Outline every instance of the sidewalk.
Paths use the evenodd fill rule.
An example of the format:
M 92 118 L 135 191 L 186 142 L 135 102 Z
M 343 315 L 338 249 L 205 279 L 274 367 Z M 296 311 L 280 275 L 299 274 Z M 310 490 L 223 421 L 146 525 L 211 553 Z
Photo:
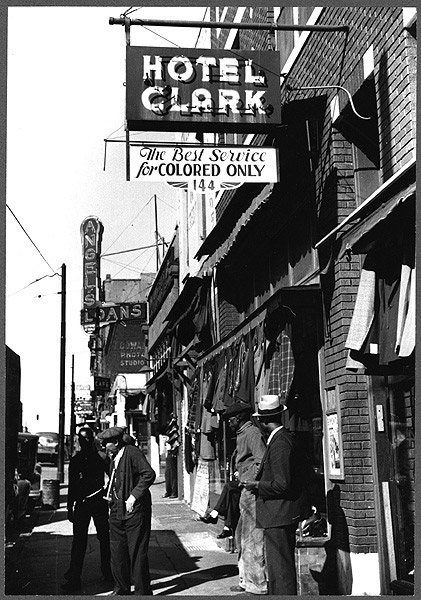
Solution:
M 226 541 L 218 542 L 216 535 L 222 528 L 223 522 L 217 525 L 207 525 L 197 519 L 197 515 L 183 501 L 162 498 L 165 488 L 163 478 L 158 478 L 151 489 L 153 506 L 152 527 L 149 556 L 153 595 L 193 595 L 198 596 L 233 595 L 229 587 L 238 583 L 237 554 L 225 551 Z M 31 517 L 27 517 L 17 542 L 6 549 L 6 593 L 16 595 L 63 595 L 59 586 L 64 582 L 63 575 L 69 566 L 72 536 L 72 525 L 67 519 L 66 503 L 67 495 L 67 481 L 60 488 L 60 507 L 56 510 L 36 509 Z M 102 582 L 99 564 L 99 548 L 94 526 L 91 522 L 82 578 L 82 590 L 76 595 L 109 595 L 111 591 L 109 584 Z

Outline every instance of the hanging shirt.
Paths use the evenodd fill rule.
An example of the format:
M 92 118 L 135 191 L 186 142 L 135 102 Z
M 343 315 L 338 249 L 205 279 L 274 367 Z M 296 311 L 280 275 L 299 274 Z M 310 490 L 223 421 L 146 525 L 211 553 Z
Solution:
M 290 339 L 283 329 L 276 339 L 274 349 L 270 361 L 268 394 L 278 395 L 284 398 L 287 398 L 291 387 L 295 368 L 295 362 Z

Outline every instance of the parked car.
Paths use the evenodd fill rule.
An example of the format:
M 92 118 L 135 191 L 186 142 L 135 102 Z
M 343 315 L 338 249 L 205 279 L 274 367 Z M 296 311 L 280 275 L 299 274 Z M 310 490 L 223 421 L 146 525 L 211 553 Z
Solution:
M 35 434 L 39 437 L 38 444 L 38 461 L 43 462 L 52 463 L 56 465 L 58 464 L 59 436 L 59 434 L 55 432 L 38 432 Z
M 18 520 L 23 516 L 31 511 L 41 498 L 41 489 L 40 485 L 41 475 L 41 467 L 37 460 L 37 456 L 38 436 L 28 433 L 19 432 L 18 436 L 14 483 L 14 498 L 10 506 L 11 515 L 14 520 Z

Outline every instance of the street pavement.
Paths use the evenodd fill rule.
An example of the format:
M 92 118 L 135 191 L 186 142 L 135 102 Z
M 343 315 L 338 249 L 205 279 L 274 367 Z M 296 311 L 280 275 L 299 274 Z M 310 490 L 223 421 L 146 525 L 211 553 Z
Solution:
M 183 500 L 163 498 L 165 487 L 164 478 L 158 478 L 151 489 L 153 505 L 152 530 L 149 551 L 153 595 L 214 596 L 231 596 L 230 586 L 238 584 L 237 554 L 228 550 L 228 540 L 216 541 L 216 534 L 223 528 L 223 521 L 215 525 L 205 525 Z M 16 539 L 6 544 L 6 594 L 17 595 L 64 595 L 60 587 L 64 580 L 63 575 L 69 567 L 72 537 L 72 525 L 67 519 L 66 501 L 67 497 L 67 468 L 66 464 L 64 482 L 60 487 L 60 505 L 58 509 L 36 508 L 31 515 L 26 517 L 20 525 Z M 75 595 L 95 596 L 108 595 L 112 592 L 111 586 L 101 580 L 99 546 L 94 526 L 91 522 L 82 578 L 82 590 Z M 53 479 L 57 476 L 55 467 L 43 467 L 42 479 Z

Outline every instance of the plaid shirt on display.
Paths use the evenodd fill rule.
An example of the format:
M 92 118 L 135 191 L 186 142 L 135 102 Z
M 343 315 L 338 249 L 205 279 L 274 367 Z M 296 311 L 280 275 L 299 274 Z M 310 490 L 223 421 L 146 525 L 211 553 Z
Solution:
M 269 379 L 268 394 L 279 395 L 287 399 L 290 390 L 294 374 L 295 364 L 291 342 L 284 330 L 278 336 L 275 343 L 275 348 L 270 363 Z

